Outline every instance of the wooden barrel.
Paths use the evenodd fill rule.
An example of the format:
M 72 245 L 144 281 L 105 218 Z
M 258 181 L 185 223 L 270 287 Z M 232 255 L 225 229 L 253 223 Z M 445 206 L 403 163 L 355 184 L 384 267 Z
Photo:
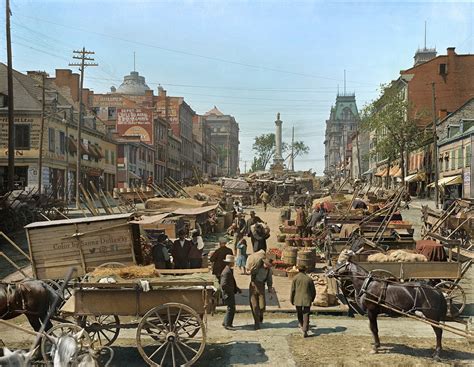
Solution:
M 302 265 L 306 266 L 308 272 L 309 271 L 313 271 L 315 267 L 315 263 L 316 259 L 314 250 L 303 249 L 298 251 L 296 265 L 298 266 L 302 266 Z
M 288 247 L 284 249 L 282 253 L 282 261 L 286 264 L 294 266 L 297 262 L 297 248 L 293 247 Z

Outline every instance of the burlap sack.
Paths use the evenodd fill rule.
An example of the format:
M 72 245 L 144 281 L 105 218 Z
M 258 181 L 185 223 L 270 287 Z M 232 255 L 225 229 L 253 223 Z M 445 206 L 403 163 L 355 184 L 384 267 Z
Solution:
M 323 307 L 327 307 L 337 305 L 338 301 L 336 296 L 330 288 L 328 283 L 328 279 L 324 276 L 322 276 L 315 280 L 316 296 L 315 301 L 312 303 L 316 306 Z
M 250 254 L 247 259 L 246 264 L 246 269 L 251 272 L 253 270 L 258 266 L 260 261 L 264 258 L 265 258 L 266 254 L 264 250 L 259 250 L 258 252 Z

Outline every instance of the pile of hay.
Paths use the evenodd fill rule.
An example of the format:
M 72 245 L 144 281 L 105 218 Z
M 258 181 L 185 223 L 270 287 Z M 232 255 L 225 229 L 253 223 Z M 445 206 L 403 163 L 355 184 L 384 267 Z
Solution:
M 98 279 L 108 277 L 118 277 L 124 279 L 129 279 L 152 278 L 159 277 L 159 274 L 155 272 L 155 266 L 153 265 L 143 266 L 134 265 L 122 267 L 103 267 L 95 269 L 90 275 L 94 278 Z
M 204 199 L 205 201 L 212 202 L 218 202 L 224 195 L 222 187 L 218 185 L 210 184 L 205 184 L 202 186 L 198 186 L 200 185 L 185 187 L 184 189 L 191 197 L 200 200 Z

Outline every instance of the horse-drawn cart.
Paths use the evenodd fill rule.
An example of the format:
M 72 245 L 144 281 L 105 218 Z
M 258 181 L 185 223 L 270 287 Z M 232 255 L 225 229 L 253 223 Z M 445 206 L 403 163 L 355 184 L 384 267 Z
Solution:
M 118 336 L 121 329 L 136 329 L 136 344 L 139 352 L 148 365 L 154 366 L 173 365 L 188 366 L 193 364 L 204 351 L 206 338 L 206 327 L 203 320 L 206 314 L 212 312 L 215 307 L 213 295 L 215 291 L 213 279 L 206 274 L 192 277 L 163 277 L 150 280 L 144 288 L 142 282 L 98 283 L 78 283 L 74 288 L 72 297 L 66 302 L 61 311 L 63 315 L 71 314 L 77 321 L 79 326 L 84 327 L 89 334 L 90 341 L 95 339 L 104 345 L 111 345 Z M 43 356 L 47 360 L 51 358 L 48 354 L 50 342 L 48 338 L 43 338 L 42 348 Z M 52 333 L 63 331 L 53 328 Z M 121 322 L 119 318 L 125 318 L 127 322 Z

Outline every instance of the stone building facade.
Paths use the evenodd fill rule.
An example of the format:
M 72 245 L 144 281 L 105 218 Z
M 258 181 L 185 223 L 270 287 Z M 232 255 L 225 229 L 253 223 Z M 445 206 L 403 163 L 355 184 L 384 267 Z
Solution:
M 360 120 L 356 102 L 355 94 L 338 94 L 336 98 L 336 103 L 331 108 L 329 119 L 326 122 L 325 138 L 324 142 L 325 148 L 325 168 L 324 173 L 329 176 L 336 177 L 347 177 L 350 173 L 350 161 L 352 157 L 347 155 L 347 146 L 350 142 L 352 136 L 357 129 Z
M 71 200 L 75 197 L 76 165 L 78 150 L 81 155 L 81 184 L 88 189 L 90 182 L 106 191 L 111 191 L 116 184 L 116 145 L 107 133 L 105 126 L 100 120 L 86 112 L 82 129 L 81 142 L 77 142 L 79 75 L 71 73 L 69 83 L 61 84 L 57 77 L 62 71 L 56 71 L 56 77 L 50 77 L 42 72 L 31 72 L 27 75 L 14 71 L 14 91 L 15 145 L 15 183 L 17 187 L 38 188 L 40 173 L 42 191 L 53 192 L 54 196 Z M 1 105 L 0 113 L 0 190 L 6 186 L 8 152 L 7 148 L 8 132 L 7 105 Z M 42 172 L 39 172 L 39 148 L 42 107 L 42 74 L 45 74 L 46 90 L 46 114 L 43 133 Z M 0 96 L 7 97 L 7 66 L 0 63 Z
M 219 176 L 225 176 L 229 177 L 236 176 L 239 171 L 239 126 L 234 117 L 230 115 L 226 115 L 214 106 L 214 108 L 204 114 L 203 118 L 210 131 L 211 143 L 217 148 L 218 165 L 217 172 Z

